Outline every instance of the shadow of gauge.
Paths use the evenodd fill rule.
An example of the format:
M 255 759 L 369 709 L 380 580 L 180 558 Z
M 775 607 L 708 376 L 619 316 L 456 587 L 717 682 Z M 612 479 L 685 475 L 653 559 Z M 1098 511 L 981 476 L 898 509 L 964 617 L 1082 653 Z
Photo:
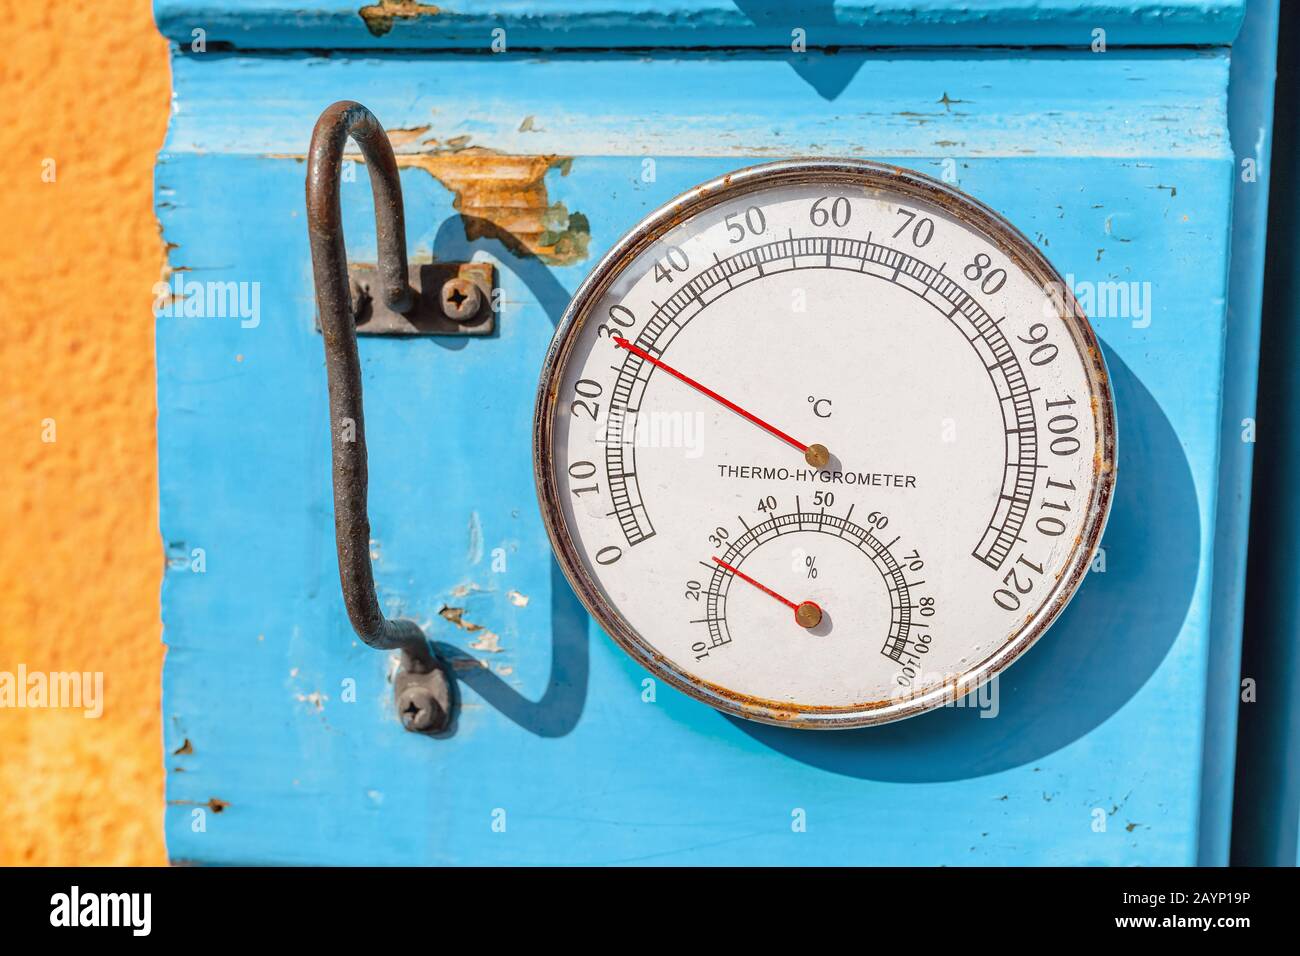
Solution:
M 965 706 L 943 708 L 893 724 L 836 732 L 800 731 L 726 717 L 750 736 L 789 757 L 826 770 L 860 778 L 899 782 L 938 782 L 983 776 L 1032 762 L 1077 740 L 1121 708 L 1150 678 L 1180 633 L 1196 581 L 1200 540 L 1199 517 L 1193 479 L 1178 436 L 1153 397 L 1112 351 L 1104 349 L 1115 398 L 1118 423 L 1118 478 L 1105 540 L 1106 571 L 1090 573 L 1071 603 L 1039 642 L 999 677 L 998 716 L 983 719 L 972 695 Z

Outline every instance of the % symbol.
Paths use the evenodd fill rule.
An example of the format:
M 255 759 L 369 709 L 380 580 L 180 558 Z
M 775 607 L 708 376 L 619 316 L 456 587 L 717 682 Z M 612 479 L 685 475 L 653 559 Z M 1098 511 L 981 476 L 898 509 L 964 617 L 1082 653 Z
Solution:
M 806 576 L 809 579 L 816 579 L 818 575 L 818 571 L 816 567 L 816 561 L 815 557 L 810 555 L 805 560 L 805 564 L 807 569 Z

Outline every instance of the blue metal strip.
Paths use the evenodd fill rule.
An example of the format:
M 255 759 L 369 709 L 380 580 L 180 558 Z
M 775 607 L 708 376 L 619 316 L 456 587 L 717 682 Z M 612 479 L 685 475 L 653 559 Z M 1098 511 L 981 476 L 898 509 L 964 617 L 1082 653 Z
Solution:
M 1297 161 L 1296 89 L 1300 66 L 1294 47 L 1300 40 L 1300 19 L 1293 7 L 1283 8 L 1278 31 L 1278 84 L 1271 154 L 1272 178 L 1268 216 L 1268 257 L 1263 290 L 1263 320 L 1258 399 L 1259 426 L 1252 498 L 1242 678 L 1250 681 L 1251 699 L 1241 704 L 1232 853 L 1233 863 L 1296 866 L 1300 825 L 1300 693 L 1300 569 L 1295 545 L 1300 538 L 1300 509 L 1296 500 L 1296 476 L 1300 471 L 1300 442 L 1294 425 L 1300 412 L 1300 383 L 1295 370 L 1300 351 L 1300 313 L 1297 309 L 1296 263 L 1300 242 L 1300 165 Z
M 1233 220 L 1223 386 L 1223 402 L 1215 558 L 1215 588 L 1211 621 L 1212 641 L 1205 721 L 1205 760 L 1202 777 L 1203 818 L 1198 863 L 1222 866 L 1229 862 L 1238 707 L 1243 610 L 1246 586 L 1246 553 L 1249 530 L 1261 308 L 1269 196 L 1274 79 L 1277 48 L 1278 0 L 1251 0 L 1242 30 L 1233 46 L 1229 98 L 1229 127 L 1237 162 L 1233 203 Z

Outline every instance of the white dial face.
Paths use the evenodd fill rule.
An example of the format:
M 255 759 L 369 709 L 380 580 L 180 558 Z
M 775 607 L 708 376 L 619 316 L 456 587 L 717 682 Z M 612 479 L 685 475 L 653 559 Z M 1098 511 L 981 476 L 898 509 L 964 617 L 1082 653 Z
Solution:
M 865 164 L 773 164 L 708 185 L 652 217 L 608 258 L 580 291 L 548 357 L 539 404 L 537 461 L 543 507 L 561 563 L 588 607 L 615 638 L 652 670 L 721 709 L 757 719 L 803 726 L 854 726 L 908 716 L 966 692 L 1011 662 L 1040 634 L 1080 583 L 1103 525 L 1113 480 L 1113 413 L 1099 350 L 1086 321 L 1027 242 L 989 212 L 926 178 Z

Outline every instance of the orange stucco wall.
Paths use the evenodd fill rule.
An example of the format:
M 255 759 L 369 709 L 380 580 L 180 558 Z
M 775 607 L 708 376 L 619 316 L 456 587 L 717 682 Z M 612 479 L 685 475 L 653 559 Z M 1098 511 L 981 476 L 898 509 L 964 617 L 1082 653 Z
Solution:
M 152 205 L 152 167 L 168 121 L 169 77 L 166 45 L 153 27 L 148 0 L 70 5 L 40 0 L 0 0 L 0 88 L 10 101 L 0 139 L 0 671 L 101 671 L 104 675 L 104 713 L 96 720 L 74 710 L 0 708 L 0 864 L 121 864 L 165 862 L 162 832 L 163 774 L 159 706 L 162 657 L 159 593 L 163 559 L 157 521 L 152 296 L 164 256 Z

